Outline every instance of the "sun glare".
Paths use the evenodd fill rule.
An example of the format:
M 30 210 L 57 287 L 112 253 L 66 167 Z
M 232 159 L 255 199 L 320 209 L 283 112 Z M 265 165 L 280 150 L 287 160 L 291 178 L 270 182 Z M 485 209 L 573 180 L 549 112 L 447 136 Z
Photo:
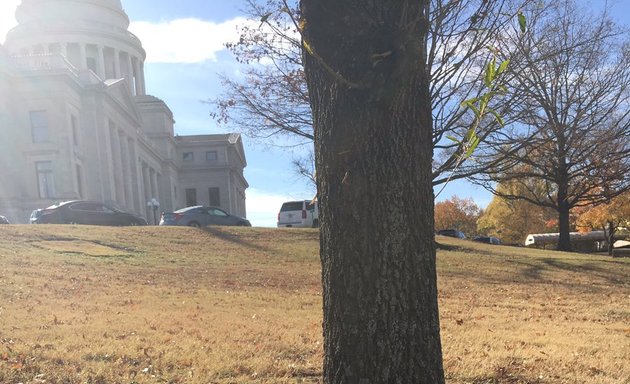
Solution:
M 15 10 L 21 0 L 2 0 L 0 3 L 0 43 L 4 43 L 7 32 L 16 25 L 17 25 L 17 21 L 15 19 Z

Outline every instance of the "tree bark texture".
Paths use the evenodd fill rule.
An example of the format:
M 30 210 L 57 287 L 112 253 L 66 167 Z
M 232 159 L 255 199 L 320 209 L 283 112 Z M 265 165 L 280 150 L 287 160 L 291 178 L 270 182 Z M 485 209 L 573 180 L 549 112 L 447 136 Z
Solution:
M 304 62 L 314 118 L 318 195 L 320 207 L 321 254 L 324 304 L 324 383 L 399 383 L 444 384 L 438 313 L 433 220 L 433 195 L 431 178 L 432 144 L 431 112 L 425 52 L 426 10 L 424 1 L 326 0 L 301 0 L 301 10 L 304 44 Z

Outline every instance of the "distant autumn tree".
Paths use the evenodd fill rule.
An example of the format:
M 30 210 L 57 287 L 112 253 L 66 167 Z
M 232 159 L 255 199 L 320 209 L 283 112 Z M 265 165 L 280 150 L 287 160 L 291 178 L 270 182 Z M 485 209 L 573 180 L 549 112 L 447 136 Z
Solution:
M 511 90 L 519 96 L 511 111 L 518 114 L 517 121 L 515 142 L 520 150 L 509 152 L 510 146 L 496 146 L 494 156 L 508 160 L 478 178 L 487 188 L 506 198 L 524 200 L 536 205 L 553 209 L 557 212 L 560 237 L 558 245 L 559 250 L 570 250 L 570 211 L 576 207 L 601 204 L 630 189 L 630 65 L 630 41 L 628 32 L 617 27 L 605 12 L 597 17 L 590 11 L 579 9 L 573 0 L 550 2 L 543 8 L 536 7 L 527 11 L 528 29 L 524 38 L 514 38 L 504 45 L 514 48 L 510 51 L 512 77 L 510 83 Z M 532 180 L 545 187 L 522 195 L 497 190 L 496 185 L 510 183 L 532 184 Z
M 630 228 L 630 192 L 627 192 L 614 198 L 609 203 L 591 207 L 584 207 L 582 213 L 577 220 L 577 226 L 582 230 L 592 231 L 593 230 L 603 230 L 606 234 L 609 255 L 612 255 L 614 236 L 620 228 Z
M 477 206 L 471 198 L 463 199 L 453 195 L 450 199 L 436 203 L 434 209 L 435 227 L 437 230 L 446 229 L 457 229 L 462 231 L 466 234 L 470 236 L 477 233 L 477 221 L 483 211 L 479 206 Z
M 240 40 L 226 45 L 239 62 L 248 65 L 242 67 L 239 76 L 222 76 L 224 94 L 211 102 L 214 106 L 213 116 L 219 121 L 243 131 L 252 137 L 289 146 L 302 145 L 311 147 L 314 138 L 310 96 L 306 86 L 301 53 L 301 42 L 297 24 L 293 18 L 299 16 L 298 0 L 246 0 L 245 15 L 252 20 L 241 27 Z M 460 102 L 480 96 L 485 66 L 497 44 L 497 38 L 502 30 L 513 27 L 516 14 L 522 5 L 530 1 L 511 2 L 503 0 L 430 0 L 428 8 L 428 27 L 426 64 L 430 70 L 430 93 L 433 118 L 432 140 L 434 152 L 432 179 L 435 185 L 478 173 L 480 167 L 461 167 L 463 147 L 467 145 L 465 137 L 475 117 L 470 109 L 460 107 Z M 476 129 L 481 148 L 485 141 L 502 128 L 493 118 L 488 118 Z M 308 154 L 305 159 L 297 159 L 294 163 L 297 173 L 310 179 Z M 501 114 L 510 104 L 496 95 L 492 107 Z M 386 64 L 387 56 L 375 57 L 375 67 Z
M 477 222 L 477 231 L 481 234 L 498 237 L 505 243 L 510 244 L 522 244 L 528 234 L 533 233 L 555 232 L 555 227 L 557 214 L 553 209 L 542 207 L 528 202 L 522 199 L 507 199 L 500 196 L 495 196 L 479 218 Z M 526 195 L 528 192 L 520 185 L 516 183 L 508 183 L 497 186 L 497 190 L 502 194 L 511 195 Z

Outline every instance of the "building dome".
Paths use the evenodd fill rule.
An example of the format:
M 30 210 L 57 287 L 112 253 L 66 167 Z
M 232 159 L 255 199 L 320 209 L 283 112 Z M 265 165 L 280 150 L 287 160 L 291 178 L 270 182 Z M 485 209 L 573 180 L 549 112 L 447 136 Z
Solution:
M 77 22 L 84 23 L 91 22 L 93 27 L 112 27 L 124 29 L 126 30 L 129 25 L 129 21 L 128 17 L 125 13 L 119 0 L 23 0 L 16 12 L 16 19 L 20 25 L 24 25 L 32 23 L 45 24 L 52 26 L 57 26 Z
M 48 45 L 58 43 L 73 42 L 87 44 L 98 44 L 110 46 L 121 50 L 133 52 L 135 56 L 145 59 L 145 53 L 138 38 L 128 31 L 129 19 L 122 7 L 120 0 L 22 0 L 16 11 L 16 18 L 18 25 L 8 32 L 5 44 L 11 54 L 18 54 L 26 48 L 32 48 L 39 44 Z
M 144 62 L 146 55 L 139 39 L 128 30 L 129 19 L 122 7 L 121 0 L 22 0 L 16 11 L 17 26 L 8 32 L 5 43 L 6 49 L 11 56 L 61 55 L 71 64 L 79 70 L 90 70 L 103 79 L 126 79 L 133 94 L 144 94 Z

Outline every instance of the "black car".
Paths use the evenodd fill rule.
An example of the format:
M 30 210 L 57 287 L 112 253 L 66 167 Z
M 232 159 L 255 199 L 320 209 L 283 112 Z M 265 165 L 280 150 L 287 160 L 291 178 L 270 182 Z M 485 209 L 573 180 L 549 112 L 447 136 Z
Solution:
M 443 229 L 445 230 L 441 230 L 436 234 L 443 236 L 453 237 L 461 239 L 465 239 L 466 238 L 465 234 L 461 231 L 453 229 Z
M 0 224 L 10 224 L 9 220 L 4 216 L 2 215 L 0 215 Z
M 68 201 L 56 204 L 40 211 L 37 216 L 32 222 L 36 224 L 74 224 L 115 226 L 140 225 L 147 225 L 147 221 L 143 218 L 134 214 L 126 212 L 100 202 L 76 200 L 78 201 Z
M 473 237 L 473 241 L 489 244 L 498 245 L 502 244 L 501 243 L 501 242 L 498 238 L 494 237 L 486 236 L 478 236 L 474 238 Z

